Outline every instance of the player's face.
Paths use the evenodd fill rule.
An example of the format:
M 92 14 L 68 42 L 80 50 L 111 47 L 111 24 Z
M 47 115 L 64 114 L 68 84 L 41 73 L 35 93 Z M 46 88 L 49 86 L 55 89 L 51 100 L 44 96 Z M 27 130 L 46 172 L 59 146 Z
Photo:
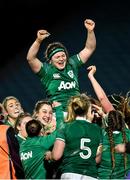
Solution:
M 67 56 L 66 56 L 65 52 L 61 51 L 56 53 L 52 56 L 50 63 L 52 63 L 57 69 L 61 70 L 65 68 L 67 60 Z
M 6 107 L 8 116 L 12 118 L 16 119 L 21 112 L 23 112 L 23 110 L 20 103 L 14 99 L 11 99 L 7 101 L 7 106 Z
M 50 105 L 44 104 L 39 110 L 39 112 L 37 114 L 38 121 L 39 119 L 42 123 L 43 124 L 45 125 L 51 122 L 52 120 L 53 114 L 52 107 Z

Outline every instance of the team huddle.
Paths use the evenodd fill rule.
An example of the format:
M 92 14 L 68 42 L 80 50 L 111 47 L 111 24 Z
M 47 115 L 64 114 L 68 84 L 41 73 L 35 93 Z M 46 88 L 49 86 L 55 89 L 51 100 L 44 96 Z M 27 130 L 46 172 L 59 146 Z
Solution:
M 45 52 L 45 61 L 43 62 L 37 57 L 40 47 L 44 39 L 48 38 L 51 34 L 46 30 L 38 30 L 36 39 L 31 46 L 27 54 L 27 60 L 29 65 L 41 82 L 43 89 L 46 93 L 46 99 L 38 100 L 36 103 L 32 113 L 26 112 L 17 97 L 11 96 L 6 97 L 1 104 L 1 115 L 0 135 L 2 132 L 2 138 L 0 144 L 0 157 L 1 161 L 0 170 L 0 179 L 82 179 L 86 180 L 91 179 L 129 179 L 130 173 L 130 155 L 125 148 L 125 147 L 130 140 L 130 104 L 129 91 L 126 96 L 114 94 L 108 97 L 105 92 L 95 77 L 96 70 L 96 66 L 94 65 L 87 67 L 86 76 L 89 79 L 94 91 L 96 98 L 80 91 L 79 80 L 78 80 L 80 68 L 86 63 L 96 49 L 96 40 L 94 30 L 95 26 L 95 22 L 90 19 L 86 19 L 83 24 L 87 30 L 87 38 L 84 48 L 77 54 L 70 56 L 69 55 L 67 50 L 63 44 L 59 42 L 53 42 L 48 45 Z M 119 150 L 123 146 L 124 150 Z

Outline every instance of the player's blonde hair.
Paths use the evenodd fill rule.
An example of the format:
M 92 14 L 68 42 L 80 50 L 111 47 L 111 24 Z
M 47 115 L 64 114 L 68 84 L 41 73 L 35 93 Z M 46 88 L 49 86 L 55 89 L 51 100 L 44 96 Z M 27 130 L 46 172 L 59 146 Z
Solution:
M 67 122 L 71 122 L 71 121 L 75 120 L 76 116 L 79 116 L 77 115 L 82 116 L 87 115 L 87 113 L 91 103 L 90 104 L 89 98 L 84 94 L 80 94 L 82 95 L 73 96 L 71 97 L 68 103 L 67 111 L 68 113 L 67 112 L 67 117 L 65 121 Z

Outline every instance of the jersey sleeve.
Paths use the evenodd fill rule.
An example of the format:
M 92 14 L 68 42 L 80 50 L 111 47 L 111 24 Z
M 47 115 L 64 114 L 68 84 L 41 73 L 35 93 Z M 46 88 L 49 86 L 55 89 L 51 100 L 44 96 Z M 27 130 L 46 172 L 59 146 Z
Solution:
M 56 130 L 54 131 L 50 134 L 46 136 L 40 137 L 39 140 L 41 142 L 39 142 L 41 145 L 42 146 L 47 150 L 51 148 L 53 145 L 56 138 Z
M 42 65 L 39 72 L 36 73 L 36 75 L 40 78 L 42 78 L 46 75 L 47 71 L 47 64 L 46 63 L 42 63 Z
M 62 128 L 58 129 L 56 138 L 57 140 L 61 140 L 61 141 L 65 142 L 65 123 L 64 126 Z
M 69 58 L 69 62 L 73 67 L 76 71 L 78 69 L 85 63 L 82 62 L 78 54 L 74 55 Z

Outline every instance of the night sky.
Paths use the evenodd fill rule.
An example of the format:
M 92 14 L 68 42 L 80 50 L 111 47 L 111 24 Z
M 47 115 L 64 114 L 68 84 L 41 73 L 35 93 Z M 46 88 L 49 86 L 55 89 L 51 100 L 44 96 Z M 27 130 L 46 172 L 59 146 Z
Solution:
M 16 0 L 10 1 L 4 0 L 6 1 L 1 1 L 0 11 L 1 17 L 1 42 L 2 48 L 1 55 L 4 59 L 4 64 L 11 57 L 15 56 L 15 54 L 19 52 L 26 47 L 28 43 L 32 41 L 36 32 L 40 28 L 44 28 L 51 29 L 56 26 L 60 26 L 61 22 L 67 20 L 71 17 L 79 14 L 79 16 L 87 14 L 96 21 L 102 20 L 103 24 L 108 21 L 118 20 L 119 21 L 125 21 L 130 20 L 129 5 L 128 7 L 127 1 L 114 1 L 110 0 L 104 1 L 100 0 L 98 1 L 94 0 L 88 1 L 89 0 L 84 1 L 82 0 L 70 3 L 70 1 L 57 1 L 46 0 L 48 1 L 40 0 Z

